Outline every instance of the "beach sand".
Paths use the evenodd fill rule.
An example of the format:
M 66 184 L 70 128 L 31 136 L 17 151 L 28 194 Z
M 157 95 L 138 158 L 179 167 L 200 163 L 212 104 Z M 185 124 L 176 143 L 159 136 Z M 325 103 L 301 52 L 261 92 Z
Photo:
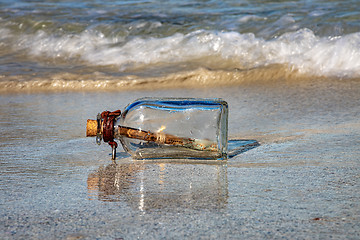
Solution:
M 101 92 L 53 92 L 0 94 L 1 127 L 0 132 L 1 186 L 0 239 L 243 239 L 247 238 L 254 239 L 360 239 L 360 229 L 360 81 L 352 79 L 328 79 L 323 80 L 283 81 L 189 89 L 185 88 L 166 90 L 161 89 Z M 226 161 L 204 163 L 195 161 L 134 161 L 119 148 L 117 165 L 112 164 L 110 147 L 106 144 L 97 147 L 94 138 L 85 138 L 86 120 L 105 110 L 123 109 L 127 104 L 140 97 L 221 97 L 229 103 L 229 139 L 256 140 L 260 145 L 236 155 Z

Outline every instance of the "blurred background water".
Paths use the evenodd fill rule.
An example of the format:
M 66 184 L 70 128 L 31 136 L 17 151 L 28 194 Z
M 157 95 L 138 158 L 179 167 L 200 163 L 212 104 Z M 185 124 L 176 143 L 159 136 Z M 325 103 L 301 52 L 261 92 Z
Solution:
M 305 1 L 122 1 L 2 1 L 0 2 L 0 81 L 2 92 L 23 89 L 48 89 L 52 90 L 71 89 L 112 89 L 120 86 L 125 89 L 130 85 L 137 85 L 138 81 L 149 83 L 154 87 L 160 87 L 175 78 L 188 79 L 183 85 L 195 86 L 196 79 L 205 79 L 211 83 L 221 84 L 237 77 L 253 81 L 265 71 L 266 79 L 271 81 L 279 78 L 276 73 L 281 72 L 291 78 L 290 73 L 298 73 L 305 78 L 317 76 L 325 77 L 358 78 L 360 66 L 360 30 L 359 1 Z M 219 74 L 217 70 L 224 70 L 230 77 Z M 238 74 L 245 71 L 250 76 L 246 77 Z M 163 80 L 159 82 L 153 80 L 150 76 Z

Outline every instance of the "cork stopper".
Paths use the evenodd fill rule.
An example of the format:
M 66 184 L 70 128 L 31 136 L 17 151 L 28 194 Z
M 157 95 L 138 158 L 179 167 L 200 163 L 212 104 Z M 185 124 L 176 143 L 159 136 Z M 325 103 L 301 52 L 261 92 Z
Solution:
M 89 119 L 87 121 L 86 131 L 86 135 L 87 137 L 96 136 L 97 134 L 97 120 L 93 120 Z

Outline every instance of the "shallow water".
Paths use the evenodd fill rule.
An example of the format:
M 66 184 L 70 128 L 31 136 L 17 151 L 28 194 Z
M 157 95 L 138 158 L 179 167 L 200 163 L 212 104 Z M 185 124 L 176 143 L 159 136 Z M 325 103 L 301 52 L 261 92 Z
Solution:
M 271 85 L 208 88 L 193 90 L 188 89 L 114 92 L 10 94 L 1 96 L 0 171 L 1 219 L 0 231 L 2 239 L 35 238 L 133 239 L 138 238 L 213 238 L 242 236 L 252 238 L 307 238 L 311 237 L 328 238 L 357 238 L 359 234 L 359 139 L 359 81 L 345 80 L 340 82 L 307 82 Z M 172 161 L 134 161 L 119 148 L 117 166 L 111 162 L 111 148 L 105 144 L 97 146 L 94 138 L 85 138 L 86 119 L 95 117 L 97 113 L 106 110 L 122 109 L 129 102 L 142 96 L 207 97 L 222 97 L 229 102 L 229 134 L 231 139 L 255 140 L 261 145 L 236 153 L 226 162 Z

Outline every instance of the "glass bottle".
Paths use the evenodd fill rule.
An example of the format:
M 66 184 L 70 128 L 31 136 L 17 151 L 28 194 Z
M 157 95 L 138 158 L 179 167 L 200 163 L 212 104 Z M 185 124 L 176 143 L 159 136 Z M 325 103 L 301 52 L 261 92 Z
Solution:
M 177 98 L 143 98 L 135 101 L 127 106 L 121 115 L 119 110 L 112 113 L 108 112 L 103 112 L 98 118 L 95 124 L 94 120 L 88 120 L 87 132 L 87 136 L 94 136 L 96 127 L 97 142 L 99 143 L 102 139 L 110 144 L 114 148 L 114 139 L 119 140 L 125 150 L 135 159 L 148 159 L 167 158 L 171 159 L 175 158 L 180 159 L 227 159 L 228 129 L 228 103 L 221 99 Z

